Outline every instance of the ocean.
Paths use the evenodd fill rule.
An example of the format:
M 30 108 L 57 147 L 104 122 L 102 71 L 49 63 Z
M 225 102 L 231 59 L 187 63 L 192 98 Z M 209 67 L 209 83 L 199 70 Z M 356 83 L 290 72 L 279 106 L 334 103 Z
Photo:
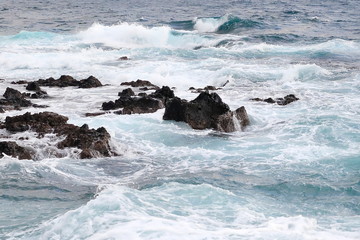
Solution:
M 220 1 L 182 0 L 154 1 L 134 0 L 0 0 L 0 95 L 9 87 L 25 92 L 24 86 L 10 83 L 19 80 L 31 81 L 64 75 L 84 79 L 93 74 L 106 86 L 90 89 L 43 87 L 50 99 L 32 99 L 33 103 L 49 105 L 46 109 L 32 107 L 0 113 L 0 122 L 8 116 L 47 111 L 55 112 L 68 117 L 70 123 L 80 126 L 86 123 L 92 128 L 105 127 L 111 135 L 112 145 L 121 155 L 105 158 L 80 159 L 71 151 L 62 150 L 60 159 L 53 144 L 59 139 L 53 134 L 40 139 L 31 131 L 9 135 L 5 129 L 0 129 L 0 141 L 15 140 L 36 152 L 34 160 L 20 160 L 6 155 L 0 160 L 0 239 L 48 240 L 83 239 L 179 239 L 356 240 L 360 237 L 360 0 L 295 1 L 283 0 L 228 0 Z M 117 99 L 118 92 L 125 88 L 121 82 L 145 79 L 159 86 L 173 87 L 176 96 L 190 101 L 198 96 L 188 88 L 202 88 L 209 85 L 222 88 L 216 91 L 231 110 L 245 105 L 251 124 L 241 132 L 222 133 L 212 130 L 193 130 L 187 123 L 163 120 L 164 109 L 148 114 L 85 116 L 87 112 L 99 112 L 103 102 Z M 279 98 L 293 93 L 299 100 L 284 106 L 251 100 L 255 98 Z M 119 61 L 125 55 L 129 60 Z

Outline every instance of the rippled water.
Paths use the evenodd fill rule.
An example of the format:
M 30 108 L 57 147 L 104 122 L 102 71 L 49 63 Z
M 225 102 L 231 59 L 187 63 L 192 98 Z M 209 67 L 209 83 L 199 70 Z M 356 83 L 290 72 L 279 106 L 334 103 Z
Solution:
M 10 0 L 0 3 L 0 93 L 10 86 L 25 92 L 24 86 L 10 84 L 15 80 L 34 80 L 68 74 L 80 79 L 95 75 L 106 86 L 94 89 L 44 88 L 52 98 L 31 100 L 35 103 L 50 105 L 46 110 L 69 116 L 69 122 L 78 125 L 86 123 L 93 128 L 103 126 L 111 133 L 113 147 L 121 152 L 122 156 L 100 159 L 80 160 L 70 151 L 61 151 L 65 158 L 58 159 L 53 145 L 58 139 L 51 135 L 39 140 L 32 132 L 16 134 L 13 138 L 36 152 L 34 161 L 22 161 L 9 157 L 0 159 L 0 239 L 291 239 L 360 239 L 360 233 L 360 37 L 359 1 L 353 1 L 227 1 L 121 1 L 111 0 L 95 1 Z M 103 102 L 116 99 L 121 82 L 146 79 L 157 85 L 174 87 L 177 96 L 190 100 L 198 95 L 189 91 L 188 87 L 220 86 L 229 83 L 217 92 L 232 110 L 245 105 L 252 124 L 245 131 L 225 134 L 207 130 L 192 130 L 187 124 L 161 120 L 164 110 L 145 115 L 105 115 L 89 118 L 84 113 L 99 111 Z M 300 100 L 285 106 L 254 102 L 251 98 L 282 97 L 294 93 Z M 0 120 L 29 111 L 38 112 L 44 109 L 29 108 L 0 114 Z M 1 140 L 7 140 L 8 132 L 0 130 Z M 130 61 L 118 61 L 120 56 L 128 56 Z M 20 141 L 21 136 L 29 139 Z

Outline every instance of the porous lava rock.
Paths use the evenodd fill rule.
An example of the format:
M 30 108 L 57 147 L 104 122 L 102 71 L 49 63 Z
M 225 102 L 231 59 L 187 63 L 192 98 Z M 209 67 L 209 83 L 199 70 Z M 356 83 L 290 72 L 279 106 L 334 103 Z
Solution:
M 163 118 L 165 120 L 169 120 L 182 121 L 187 123 L 194 129 L 214 129 L 223 132 L 232 132 L 239 130 L 237 125 L 243 130 L 250 122 L 248 116 L 244 107 L 241 107 L 234 111 L 230 111 L 229 106 L 225 104 L 217 93 L 210 93 L 206 91 L 199 94 L 197 98 L 189 102 L 183 99 L 177 98 L 170 99 L 166 105 L 165 112 Z
M 105 128 L 101 127 L 97 129 L 89 129 L 88 125 L 85 124 L 81 127 L 67 123 L 68 119 L 67 117 L 51 112 L 45 112 L 32 114 L 28 112 L 24 114 L 12 117 L 6 117 L 5 122 L 5 128 L 11 133 L 23 132 L 28 130 L 37 132 L 40 138 L 49 133 L 54 133 L 59 136 L 65 136 L 64 140 L 58 143 L 57 147 L 61 149 L 69 147 L 73 147 L 81 149 L 80 158 L 107 157 L 117 154 L 112 152 L 109 143 L 110 139 L 110 135 Z

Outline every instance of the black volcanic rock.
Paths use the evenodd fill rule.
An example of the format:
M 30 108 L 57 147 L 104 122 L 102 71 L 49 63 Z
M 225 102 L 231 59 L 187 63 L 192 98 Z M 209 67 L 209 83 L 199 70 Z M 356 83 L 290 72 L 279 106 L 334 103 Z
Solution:
M 153 93 L 149 95 L 145 94 L 140 94 L 137 96 L 133 96 L 135 95 L 131 88 L 124 89 L 123 91 L 118 94 L 120 98 L 114 101 L 105 102 L 101 105 L 103 110 L 113 110 L 123 108 L 121 111 L 117 111 L 116 114 L 131 114 L 138 113 L 136 114 L 148 113 L 152 113 L 160 109 L 165 107 L 165 104 L 169 99 L 174 97 L 174 93 L 169 87 L 165 86 L 157 90 Z
M 275 103 L 279 105 L 286 105 L 298 100 L 300 99 L 295 96 L 296 95 L 291 94 L 287 95 L 283 98 L 276 98 L 275 100 L 272 98 L 260 99 L 262 98 L 253 98 L 249 100 L 256 101 L 262 101 L 267 103 L 271 103 L 271 104 Z
M 28 107 L 32 105 L 32 103 L 28 100 L 25 99 L 25 95 L 19 92 L 18 90 L 14 89 L 8 87 L 3 95 L 5 99 L 0 99 L 0 105 L 9 106 L 14 107 L 12 108 L 18 109 L 21 107 Z
M 142 80 L 138 79 L 139 80 L 128 82 L 124 82 L 119 85 L 127 85 L 133 87 L 157 87 L 157 88 L 159 87 L 146 80 Z
M 39 83 L 35 82 L 31 82 L 26 86 L 26 90 L 30 91 L 34 91 L 36 92 L 41 91 Z
M 79 84 L 79 88 L 92 88 L 99 87 L 103 86 L 101 82 L 96 78 L 92 76 L 91 76 L 86 79 L 82 80 L 80 80 Z
M 39 85 L 39 86 L 60 87 L 78 86 L 80 88 L 93 88 L 103 86 L 101 82 L 96 78 L 92 76 L 91 76 L 86 79 L 81 80 L 79 81 L 72 77 L 73 76 L 66 75 L 62 75 L 59 79 L 55 79 L 51 77 L 47 79 L 39 79 L 38 81 L 32 82 L 34 83 Z
M 101 127 L 97 129 L 89 129 L 88 125 L 84 124 L 83 126 L 72 129 L 67 135 L 65 139 L 58 144 L 58 147 L 61 149 L 68 147 L 75 147 L 81 149 L 80 158 L 82 159 L 86 158 L 101 157 L 108 157 L 113 155 L 110 149 L 109 142 L 110 138 L 110 134 L 106 130 L 105 128 Z
M 165 105 L 167 100 L 175 97 L 174 92 L 175 91 L 171 90 L 168 86 L 163 86 L 162 88 L 157 90 L 153 93 L 149 94 L 149 97 L 156 98 L 162 100 Z
M 201 92 L 197 98 L 189 102 L 188 102 L 179 98 L 174 98 L 168 101 L 163 118 L 165 120 L 183 121 L 189 124 L 193 129 L 213 129 L 224 132 L 232 132 L 238 130 L 234 121 L 234 117 L 238 120 L 241 128 L 242 129 L 249 125 L 249 120 L 245 108 L 243 107 L 231 112 L 227 104 L 223 103 L 219 95 L 215 93 Z
M 23 147 L 19 146 L 16 142 L 10 141 L 3 141 L 1 142 L 0 143 L 0 157 L 1 159 L 4 155 L 2 154 L 5 154 L 13 157 L 17 157 L 20 159 L 31 159 L 31 155 L 30 151 Z
M 65 139 L 56 145 L 61 149 L 71 147 L 73 147 L 81 149 L 80 158 L 105 157 L 116 155 L 111 150 L 109 145 L 110 137 L 109 133 L 103 127 L 96 129 L 90 129 L 85 123 L 81 128 L 72 124 L 67 123 L 68 118 L 64 116 L 51 112 L 43 112 L 34 114 L 26 113 L 25 114 L 12 117 L 6 117 L 5 122 L 5 129 L 12 133 L 27 131 L 27 130 L 36 132 L 40 138 L 49 133 L 54 133 L 59 136 L 65 136 Z
M 118 93 L 118 96 L 123 97 L 130 97 L 135 95 L 134 91 L 130 88 L 127 88 L 125 89 L 121 92 Z

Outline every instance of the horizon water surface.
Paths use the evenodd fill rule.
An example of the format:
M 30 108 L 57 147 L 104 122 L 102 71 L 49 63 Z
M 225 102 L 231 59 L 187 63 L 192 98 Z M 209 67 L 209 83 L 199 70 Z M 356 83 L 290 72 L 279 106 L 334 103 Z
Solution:
M 96 76 L 106 87 L 88 89 L 43 87 L 52 98 L 31 100 L 37 104 L 49 105 L 47 109 L 31 108 L 0 113 L 0 120 L 27 112 L 53 111 L 68 117 L 69 122 L 80 126 L 86 122 L 91 128 L 106 127 L 112 138 L 111 146 L 122 154 L 116 157 L 81 160 L 74 151 L 56 150 L 53 146 L 60 140 L 51 134 L 40 140 L 31 132 L 12 135 L 11 139 L 36 152 L 34 160 L 20 160 L 7 156 L 0 160 L 0 239 L 256 239 L 293 239 L 360 240 L 360 32 L 359 1 L 257 1 L 198 1 L 82 0 L 78 1 L 30 0 L 5 0 L 0 2 L 0 95 L 9 87 L 25 92 L 24 86 L 10 83 L 19 80 L 33 81 L 43 78 L 71 75 L 78 79 Z M 190 101 L 198 95 L 188 91 L 189 87 L 225 86 L 216 92 L 232 110 L 245 105 L 252 124 L 243 131 L 225 134 L 210 130 L 194 130 L 184 123 L 162 120 L 164 109 L 151 114 L 131 115 L 107 114 L 89 118 L 84 113 L 100 111 L 102 102 L 114 100 L 123 88 L 120 82 L 146 79 L 157 85 L 174 87 L 175 95 Z M 283 97 L 294 93 L 300 100 L 284 106 L 251 101 L 251 98 Z M 0 129 L 0 141 L 8 140 L 8 132 Z M 130 61 L 118 61 L 121 56 L 128 56 Z

